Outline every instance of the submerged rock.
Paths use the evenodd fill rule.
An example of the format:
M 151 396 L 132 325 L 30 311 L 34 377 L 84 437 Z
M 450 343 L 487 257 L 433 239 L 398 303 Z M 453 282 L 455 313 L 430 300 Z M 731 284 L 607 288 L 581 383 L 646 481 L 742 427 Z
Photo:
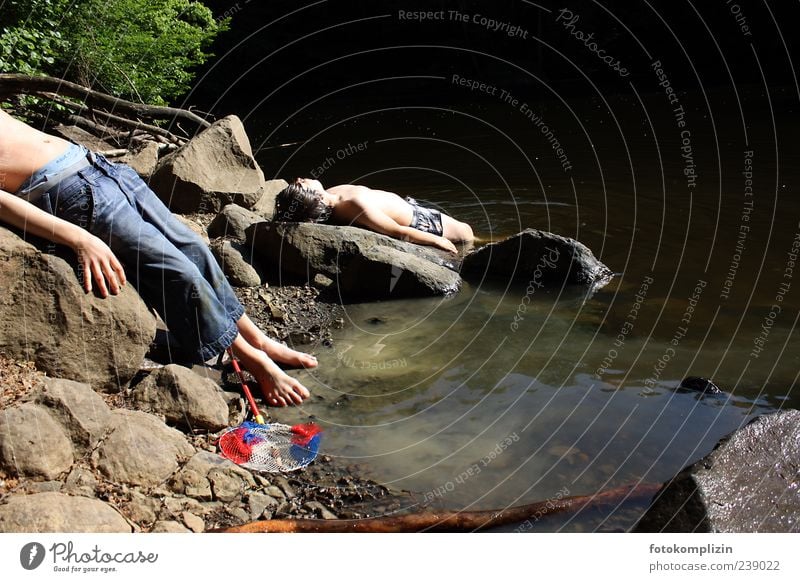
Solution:
M 54 377 L 60 377 L 88 383 L 95 387 L 116 391 L 136 374 L 155 332 L 156 320 L 132 286 L 126 284 L 118 295 L 102 298 L 84 292 L 75 270 L 65 259 L 40 249 L 0 226 L 0 279 L 3 283 L 0 292 L 0 350 L 13 357 L 34 362 L 38 369 Z M 44 248 L 54 253 L 60 248 L 53 245 Z
M 247 229 L 247 243 L 254 254 L 260 257 L 265 265 L 269 265 L 282 277 L 290 277 L 305 282 L 312 281 L 320 274 L 332 280 L 336 291 L 343 300 L 367 300 L 444 295 L 457 291 L 461 283 L 460 276 L 448 264 L 448 260 L 433 249 L 401 241 L 357 227 L 324 225 L 308 223 L 278 223 L 260 222 Z
M 526 229 L 518 234 L 498 242 L 486 245 L 467 255 L 462 262 L 461 273 L 466 281 L 479 282 L 485 279 L 533 285 L 539 288 L 552 287 L 559 288 L 563 285 L 579 285 L 594 289 L 604 286 L 612 277 L 612 272 L 596 258 L 588 247 L 573 239 L 534 229 Z
M 161 160 L 150 182 L 150 186 L 173 212 L 183 213 L 204 212 L 218 212 L 225 204 L 234 203 L 246 208 L 252 208 L 264 194 L 265 181 L 263 173 L 253 157 L 251 146 L 239 117 L 231 115 L 217 121 L 175 152 Z
M 686 468 L 662 487 L 647 512 L 635 527 L 636 532 L 725 532 L 734 533 L 769 532 L 800 532 L 800 498 L 798 494 L 800 465 L 800 410 L 787 410 L 757 418 L 741 429 L 722 439 L 708 456 Z

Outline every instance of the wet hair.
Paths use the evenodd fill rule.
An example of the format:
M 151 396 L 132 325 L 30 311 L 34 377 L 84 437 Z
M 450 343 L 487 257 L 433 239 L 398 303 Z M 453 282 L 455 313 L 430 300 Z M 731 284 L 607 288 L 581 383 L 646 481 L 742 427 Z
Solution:
M 298 184 L 290 184 L 277 194 L 276 201 L 275 220 L 282 222 L 307 222 L 324 223 L 330 219 L 332 209 L 323 202 L 320 192 L 302 186 Z

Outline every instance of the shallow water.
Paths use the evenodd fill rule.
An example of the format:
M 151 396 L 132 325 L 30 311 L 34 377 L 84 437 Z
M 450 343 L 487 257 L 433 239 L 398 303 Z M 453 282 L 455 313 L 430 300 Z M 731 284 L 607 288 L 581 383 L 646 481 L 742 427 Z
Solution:
M 376 480 L 416 492 L 419 501 L 452 508 L 492 508 L 590 492 L 636 481 L 662 481 L 708 453 L 719 439 L 761 413 L 800 406 L 796 383 L 800 362 L 797 334 L 799 280 L 791 265 L 791 244 L 800 231 L 800 202 L 786 185 L 797 177 L 797 160 L 776 149 L 774 128 L 758 90 L 741 94 L 747 103 L 747 138 L 743 141 L 741 113 L 720 96 L 712 111 L 691 106 L 700 96 L 682 96 L 690 115 L 699 179 L 689 187 L 673 118 L 663 111 L 662 95 L 573 101 L 569 110 L 552 101 L 537 104 L 564 144 L 574 169 L 563 171 L 533 126 L 498 104 L 482 104 L 481 119 L 491 119 L 492 129 L 468 116 L 475 104 L 462 104 L 449 113 L 434 107 L 365 115 L 342 128 L 333 121 L 313 140 L 296 149 L 260 151 L 260 161 L 280 176 L 309 175 L 332 155 L 336 162 L 323 169 L 322 183 L 358 182 L 416 197 L 472 224 L 481 238 L 498 240 L 529 226 L 573 237 L 587 244 L 617 275 L 608 286 L 588 297 L 578 289 L 535 291 L 524 304 L 525 287 L 494 283 L 468 284 L 454 297 L 345 305 L 346 323 L 329 346 L 306 346 L 319 357 L 319 369 L 298 374 L 316 397 L 300 409 L 277 414 L 287 420 L 313 415 L 325 428 L 324 452 L 360 467 Z M 534 531 L 620 530 L 632 526 L 643 506 L 630 503 L 610 512 L 542 520 L 525 528 Z M 685 376 L 711 377 L 727 394 L 707 397 L 674 390 Z M 754 151 L 755 197 L 744 196 L 744 151 Z M 363 151 L 336 158 L 336 151 L 356 142 L 369 144 Z M 796 123 L 779 129 L 790 136 L 798 135 Z M 262 139 L 268 143 L 273 132 L 265 124 Z M 511 325 L 515 316 L 523 318 L 516 331 Z

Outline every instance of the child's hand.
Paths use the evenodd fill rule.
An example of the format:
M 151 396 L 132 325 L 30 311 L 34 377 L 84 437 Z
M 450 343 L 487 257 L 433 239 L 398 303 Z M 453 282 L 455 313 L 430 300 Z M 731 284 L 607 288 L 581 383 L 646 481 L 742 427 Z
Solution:
M 94 279 L 100 294 L 103 298 L 107 297 L 109 289 L 113 295 L 118 294 L 121 287 L 125 285 L 126 281 L 123 267 L 109 247 L 99 238 L 84 231 L 82 235 L 74 245 L 73 248 L 83 269 L 84 289 L 88 294 L 92 289 L 92 279 Z M 108 287 L 105 285 L 108 280 Z
M 458 252 L 455 246 L 449 239 L 442 237 L 438 237 L 435 243 L 436 247 L 449 252 L 454 253 Z

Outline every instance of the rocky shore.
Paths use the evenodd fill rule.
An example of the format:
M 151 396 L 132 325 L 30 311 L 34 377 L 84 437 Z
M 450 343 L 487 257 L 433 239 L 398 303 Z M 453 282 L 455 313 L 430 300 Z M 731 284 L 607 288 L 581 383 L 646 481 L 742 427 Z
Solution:
M 358 467 L 341 466 L 324 453 L 304 471 L 286 474 L 256 474 L 219 456 L 215 441 L 224 430 L 243 421 L 246 409 L 238 380 L 223 361 L 190 368 L 165 344 L 166 329 L 130 285 L 116 296 L 105 299 L 82 293 L 71 252 L 0 226 L 0 277 L 4 282 L 0 297 L 0 532 L 199 532 L 277 517 L 336 519 L 366 517 L 415 507 L 414 494 L 390 489 L 359 476 Z M 281 180 L 266 180 L 253 155 L 241 122 L 233 116 L 218 121 L 178 150 L 159 159 L 156 151 L 131 152 L 126 158 L 176 214 L 206 240 L 250 316 L 269 335 L 298 348 L 330 341 L 331 330 L 343 326 L 342 303 L 457 293 L 463 280 L 534 287 L 576 285 L 590 292 L 610 280 L 613 273 L 579 242 L 532 229 L 457 257 L 353 227 L 310 224 L 287 224 L 272 222 L 275 195 L 287 184 Z

